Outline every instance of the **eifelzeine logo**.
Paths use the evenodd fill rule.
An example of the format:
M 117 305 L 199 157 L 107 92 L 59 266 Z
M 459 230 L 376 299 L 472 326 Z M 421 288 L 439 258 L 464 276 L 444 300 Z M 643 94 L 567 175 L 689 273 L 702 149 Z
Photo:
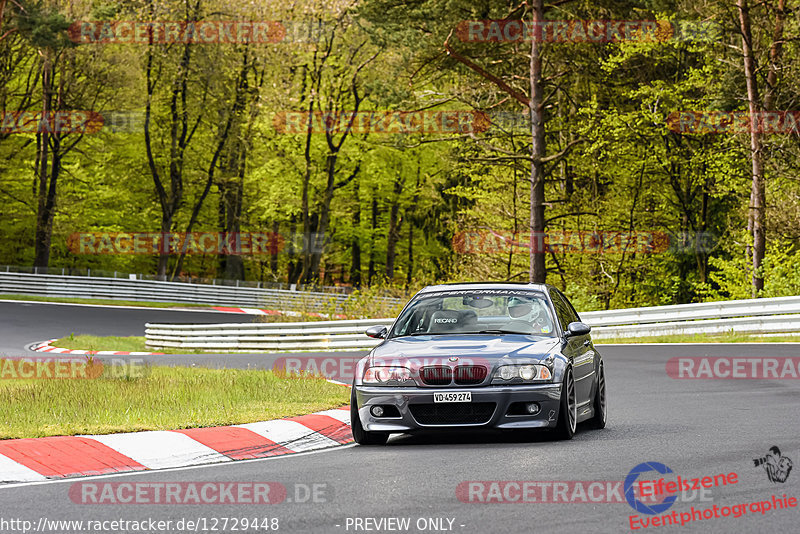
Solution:
M 776 446 L 772 446 L 764 457 L 753 459 L 755 467 L 763 467 L 767 474 L 768 479 L 772 482 L 784 483 L 787 479 L 792 469 L 793 465 L 791 459 L 782 455 L 780 449 Z

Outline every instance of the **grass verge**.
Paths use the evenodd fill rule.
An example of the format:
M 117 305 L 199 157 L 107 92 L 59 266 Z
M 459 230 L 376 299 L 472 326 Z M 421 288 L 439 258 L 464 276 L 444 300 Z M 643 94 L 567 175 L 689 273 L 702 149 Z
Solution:
M 0 300 L 15 300 L 37 302 L 49 302 L 73 304 L 115 305 L 120 306 L 142 307 L 165 308 L 207 308 L 211 305 L 186 303 L 170 303 L 160 302 L 134 301 L 107 299 L 71 298 L 63 298 L 25 295 L 5 294 L 1 294 Z
M 166 349 L 156 351 L 145 346 L 145 340 L 144 336 L 118 337 L 103 337 L 87 335 L 72 335 L 53 342 L 53 346 L 74 350 L 148 352 L 162 352 L 168 354 L 200 354 L 204 351 L 189 349 L 170 350 Z M 737 334 L 730 334 L 713 336 L 699 335 L 680 335 L 658 336 L 643 338 L 615 338 L 594 340 L 595 344 L 675 343 L 754 343 L 777 342 L 795 342 L 800 343 L 800 336 L 772 336 L 768 337 Z M 224 351 L 213 351 L 217 353 L 224 353 Z
M 712 335 L 703 334 L 683 335 L 670 335 L 634 338 L 617 338 L 599 339 L 593 340 L 595 344 L 625 344 L 648 343 L 758 343 L 781 342 L 795 342 L 800 343 L 800 336 L 783 335 L 779 336 L 764 336 L 728 333 L 730 334 Z
M 52 346 L 74 350 L 103 351 L 130 352 L 157 352 L 169 354 L 200 354 L 202 351 L 191 349 L 182 349 L 178 350 L 160 349 L 156 350 L 146 346 L 144 336 L 131 336 L 127 337 L 105 336 L 97 336 L 81 334 L 77 335 L 72 334 L 69 336 L 61 338 L 52 343 Z
M 348 404 L 350 390 L 318 378 L 282 378 L 268 370 L 251 370 L 163 367 L 153 366 L 133 377 L 60 380 L 52 379 L 0 380 L 0 439 L 27 438 L 61 435 L 92 434 L 188 428 L 240 424 L 305 414 Z

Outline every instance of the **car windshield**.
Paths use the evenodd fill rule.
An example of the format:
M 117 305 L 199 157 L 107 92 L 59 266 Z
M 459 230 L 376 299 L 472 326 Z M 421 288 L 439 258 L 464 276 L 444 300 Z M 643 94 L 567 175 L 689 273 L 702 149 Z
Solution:
M 476 290 L 472 291 L 448 291 L 422 295 L 416 299 L 402 312 L 389 336 L 394 337 L 417 335 L 465 334 L 518 334 L 545 337 L 555 337 L 554 325 L 545 296 L 539 292 L 529 291 Z

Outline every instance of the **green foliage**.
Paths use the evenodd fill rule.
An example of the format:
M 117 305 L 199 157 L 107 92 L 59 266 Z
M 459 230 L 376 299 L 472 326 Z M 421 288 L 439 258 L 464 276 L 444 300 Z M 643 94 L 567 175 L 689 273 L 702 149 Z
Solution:
M 446 281 L 527 280 L 529 258 L 525 246 L 466 254 L 453 245 L 462 232 L 490 231 L 525 241 L 529 223 L 530 133 L 523 106 L 494 81 L 498 80 L 527 96 L 530 43 L 466 42 L 453 31 L 461 21 L 531 17 L 526 5 L 488 0 L 385 0 L 243 3 L 201 0 L 193 14 L 181 0 L 147 3 L 84 0 L 70 3 L 26 2 L 1 22 L 13 30 L 0 44 L 0 102 L 5 110 L 36 110 L 42 107 L 41 73 L 50 60 L 59 109 L 142 112 L 148 104 L 147 67 L 151 67 L 150 167 L 143 119 L 126 130 L 62 136 L 50 265 L 154 274 L 159 258 L 145 255 L 77 255 L 67 248 L 67 238 L 75 232 L 157 232 L 167 223 L 172 231 L 200 231 L 279 232 L 276 254 L 243 255 L 241 272 L 229 268 L 236 258 L 205 254 L 185 257 L 179 274 L 210 278 L 232 277 L 268 283 L 353 286 L 357 289 L 344 312 L 349 316 L 393 315 L 395 310 L 375 307 L 376 297 L 392 290 L 404 297 L 423 285 Z M 746 100 L 736 16 L 726 3 L 673 1 L 619 2 L 577 0 L 546 9 L 547 19 L 708 21 L 725 28 L 717 40 L 596 43 L 543 42 L 547 163 L 545 185 L 547 232 L 646 233 L 670 239 L 668 249 L 584 254 L 560 250 L 545 255 L 549 282 L 564 289 L 582 310 L 750 297 L 752 276 L 746 251 L 751 172 L 748 135 L 677 133 L 667 128 L 669 114 L 685 110 L 744 111 Z M 180 20 L 194 18 L 206 20 L 274 20 L 310 22 L 317 32 L 301 42 L 181 44 L 72 44 L 66 31 L 72 20 Z M 800 145 L 787 136 L 765 135 L 768 254 L 762 269 L 766 282 L 762 297 L 798 293 L 797 250 L 800 245 Z M 0 133 L 0 197 L 5 205 L 0 226 L 1 263 L 31 265 L 39 197 L 34 172 L 39 154 L 35 133 Z M 374 131 L 286 132 L 279 118 L 286 111 L 351 112 L 357 104 L 362 111 L 483 111 L 491 117 L 494 127 L 464 135 L 441 132 L 388 133 Z M 795 109 L 800 91 L 796 41 L 788 39 L 775 92 L 777 109 Z M 760 3 L 751 12 L 759 64 L 766 66 L 775 14 Z M 324 230 L 320 263 L 299 279 L 313 252 L 312 242 Z M 173 205 L 156 194 L 153 171 L 173 194 Z M 796 36 L 799 22 L 789 19 L 785 34 Z M 445 52 L 445 42 L 474 67 Z M 169 258 L 167 273 L 177 271 L 177 257 Z M 518 118 L 514 125 L 502 124 L 502 116 Z
M 19 2 L 20 7 L 15 10 L 12 27 L 27 39 L 34 48 L 41 49 L 47 48 L 55 50 L 75 45 L 69 38 L 67 31 L 71 23 L 65 16 L 53 7 L 52 3 L 41 0 L 33 2 Z
M 95 434 L 233 425 L 300 415 L 345 405 L 349 397 L 348 389 L 316 377 L 297 379 L 282 378 L 270 371 L 247 369 L 213 369 L 170 367 L 134 368 L 136 374 L 89 379 L 5 379 L 0 382 L 0 439 L 30 438 L 62 435 Z M 7 360 L 0 359 L 0 368 L 7 374 L 12 367 Z

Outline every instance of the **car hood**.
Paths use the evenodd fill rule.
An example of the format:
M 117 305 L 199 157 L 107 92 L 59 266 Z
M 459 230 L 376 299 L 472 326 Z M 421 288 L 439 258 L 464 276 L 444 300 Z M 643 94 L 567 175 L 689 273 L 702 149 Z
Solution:
M 390 339 L 374 349 L 371 355 L 372 365 L 403 365 L 413 368 L 439 364 L 453 365 L 451 358 L 457 358 L 459 364 L 478 363 L 493 367 L 503 359 L 514 360 L 538 360 L 546 358 L 551 351 L 559 345 L 559 340 L 555 338 L 539 338 L 531 336 L 507 334 L 503 335 L 482 335 L 468 334 L 405 337 Z

